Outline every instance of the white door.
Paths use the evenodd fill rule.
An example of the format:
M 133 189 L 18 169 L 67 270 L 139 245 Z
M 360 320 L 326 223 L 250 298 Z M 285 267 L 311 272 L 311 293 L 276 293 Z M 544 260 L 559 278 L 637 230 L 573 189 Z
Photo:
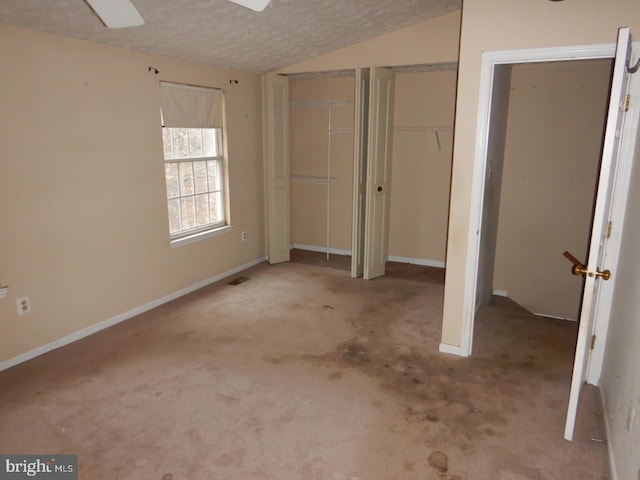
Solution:
M 265 125 L 265 184 L 266 246 L 267 258 L 270 264 L 290 261 L 290 185 L 288 141 L 289 124 L 288 81 L 287 77 L 276 75 L 266 75 L 264 81 L 265 115 L 264 119 Z
M 384 275 L 387 257 L 390 190 L 390 165 L 392 122 L 392 99 L 394 83 L 394 77 L 392 71 L 388 69 L 373 67 L 370 73 L 370 86 L 367 154 L 365 224 L 364 255 L 364 279 L 368 280 Z
M 572 440 L 573 436 L 581 387 L 586 378 L 586 366 L 588 361 L 595 314 L 599 298 L 599 286 L 605 277 L 599 274 L 607 268 L 606 250 L 607 246 L 607 228 L 611 211 L 611 203 L 620 142 L 622 135 L 623 119 L 626 111 L 625 100 L 628 85 L 627 60 L 630 56 L 631 36 L 628 27 L 619 30 L 612 80 L 610 98 L 596 198 L 588 258 L 586 266 L 585 284 L 580 315 L 580 321 L 564 437 L 568 440 Z
M 368 128 L 369 98 L 369 87 L 370 77 L 368 68 L 357 68 L 356 73 L 355 94 L 354 157 L 353 198 L 352 256 L 351 276 L 356 279 L 364 274 L 364 240 L 365 236 L 364 225 L 365 220 L 367 160 Z

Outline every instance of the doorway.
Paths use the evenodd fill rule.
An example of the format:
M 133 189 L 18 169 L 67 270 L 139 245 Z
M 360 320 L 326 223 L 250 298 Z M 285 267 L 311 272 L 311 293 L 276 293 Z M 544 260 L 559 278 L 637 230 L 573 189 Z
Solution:
M 578 267 L 586 279 L 580 315 L 580 322 L 565 435 L 568 440 L 572 438 L 580 387 L 585 379 L 592 381 L 586 373 L 601 367 L 602 351 L 598 356 L 592 344 L 589 355 L 587 342 L 592 332 L 604 329 L 605 335 L 595 346 L 604 351 L 608 315 L 615 283 L 598 281 L 610 279 L 609 267 L 615 272 L 618 260 L 619 237 L 624 225 L 623 221 L 629 182 L 627 173 L 633 161 L 634 141 L 638 123 L 638 108 L 628 100 L 638 91 L 638 81 L 631 74 L 636 70 L 630 68 L 633 55 L 629 28 L 620 28 L 617 45 L 608 45 L 501 52 L 486 52 L 483 56 L 479 111 L 479 128 L 476 146 L 476 161 L 474 165 L 472 197 L 478 201 L 477 209 L 472 210 L 469 243 L 471 256 L 466 259 L 470 278 L 465 287 L 465 309 L 469 313 L 464 316 L 461 338 L 461 354 L 471 354 L 473 325 L 476 308 L 469 312 L 470 301 L 477 307 L 484 291 L 493 279 L 492 263 L 479 264 L 479 255 L 495 256 L 495 244 L 480 241 L 495 229 L 496 222 L 487 222 L 485 218 L 497 218 L 497 213 L 487 207 L 483 201 L 487 190 L 491 190 L 491 152 L 499 142 L 491 139 L 500 137 L 505 128 L 493 129 L 494 124 L 505 125 L 505 95 L 496 85 L 505 83 L 504 66 L 513 63 L 522 63 L 615 57 L 598 183 L 587 263 Z M 585 367 L 589 358 L 593 362 L 589 369 Z M 494 84 L 494 75 L 497 71 L 498 82 Z
M 498 164 L 493 159 L 503 154 L 507 121 L 509 92 L 511 77 L 511 65 L 519 64 L 581 60 L 611 59 L 615 51 L 615 45 L 593 45 L 594 46 L 548 48 L 525 50 L 488 52 L 483 53 L 483 65 L 480 83 L 481 98 L 479 106 L 477 142 L 475 148 L 475 158 L 473 175 L 472 196 L 475 207 L 471 212 L 469 243 L 469 254 L 466 261 L 467 279 L 464 294 L 465 314 L 462 319 L 462 326 L 460 348 L 455 353 L 464 356 L 472 355 L 474 318 L 478 307 L 489 299 L 493 292 L 493 281 L 497 236 L 500 176 L 501 171 L 493 166 Z M 441 345 L 441 351 L 447 351 L 447 345 Z
M 530 63 L 501 66 L 510 70 L 508 109 L 504 151 L 494 155 L 492 168 L 500 173 L 499 204 L 491 207 L 499 211 L 496 232 L 492 288 L 491 294 L 507 297 L 537 316 L 577 321 L 582 291 L 582 278 L 571 274 L 570 264 L 561 256 L 565 250 L 582 260 L 586 259 L 601 152 L 612 66 L 611 59 Z

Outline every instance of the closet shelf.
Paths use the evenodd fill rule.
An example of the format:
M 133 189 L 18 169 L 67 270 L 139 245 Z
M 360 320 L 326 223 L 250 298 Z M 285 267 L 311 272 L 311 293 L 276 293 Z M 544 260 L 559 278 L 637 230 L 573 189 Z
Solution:
M 311 175 L 292 175 L 291 177 L 292 181 L 297 182 L 302 182 L 320 184 L 328 184 L 338 178 L 338 177 L 315 176 Z
M 352 127 L 335 127 L 337 128 L 332 128 L 328 131 L 331 133 L 352 133 L 356 130 Z
M 396 126 L 392 129 L 395 131 L 431 131 L 435 132 L 442 131 L 452 131 L 454 127 L 450 126 Z
M 329 100 L 327 101 L 298 101 L 290 102 L 290 106 L 303 106 L 316 107 L 339 106 L 343 106 L 348 105 L 356 103 L 351 100 Z

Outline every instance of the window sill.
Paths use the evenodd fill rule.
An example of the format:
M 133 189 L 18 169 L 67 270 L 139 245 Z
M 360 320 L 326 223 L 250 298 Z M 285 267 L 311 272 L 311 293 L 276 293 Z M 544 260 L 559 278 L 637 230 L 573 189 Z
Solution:
M 209 230 L 191 235 L 174 239 L 169 242 L 171 248 L 175 248 L 184 245 L 193 243 L 204 239 L 209 238 L 231 232 L 233 229 L 233 225 L 226 225 L 221 227 L 220 227 Z

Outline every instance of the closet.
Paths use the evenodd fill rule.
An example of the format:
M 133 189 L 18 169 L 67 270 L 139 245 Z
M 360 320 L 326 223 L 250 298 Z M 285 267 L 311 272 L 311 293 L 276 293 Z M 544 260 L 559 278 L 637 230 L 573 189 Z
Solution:
M 351 255 L 352 208 L 351 203 L 353 167 L 354 117 L 354 71 L 331 74 L 293 76 L 289 78 L 290 118 L 291 225 L 292 244 L 294 248 L 323 252 L 327 255 L 332 254 Z
M 395 68 L 394 131 L 393 136 L 391 202 L 389 233 L 389 260 L 398 262 L 444 268 L 445 264 L 446 241 L 450 187 L 457 70 L 454 63 Z
M 444 267 L 453 133 L 452 129 L 455 99 L 456 64 L 435 65 L 392 68 L 395 85 L 391 83 L 389 158 L 390 178 L 385 192 L 389 194 L 388 221 L 384 227 L 387 237 L 385 259 L 414 264 Z M 355 189 L 354 180 L 354 143 L 358 137 L 355 132 L 356 114 L 356 70 L 292 75 L 287 76 L 288 90 L 289 215 L 291 248 L 321 252 L 325 255 L 351 255 L 353 250 Z M 365 138 L 361 144 L 366 150 L 369 139 Z

